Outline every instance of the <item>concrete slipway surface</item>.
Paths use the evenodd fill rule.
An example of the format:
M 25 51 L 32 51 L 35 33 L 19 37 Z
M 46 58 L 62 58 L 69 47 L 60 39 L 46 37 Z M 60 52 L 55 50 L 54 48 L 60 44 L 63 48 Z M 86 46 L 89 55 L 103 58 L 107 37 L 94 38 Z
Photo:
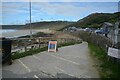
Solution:
M 49 52 L 45 51 L 31 56 L 29 56 L 22 58 L 14 60 L 12 65 L 7 65 L 7 64 L 2 66 L 2 77 L 5 78 L 99 78 L 99 76 L 98 72 L 94 66 L 94 63 L 91 58 L 90 55 L 88 47 L 88 43 L 87 42 L 83 42 L 83 43 L 70 46 L 63 47 L 58 49 L 58 52 Z

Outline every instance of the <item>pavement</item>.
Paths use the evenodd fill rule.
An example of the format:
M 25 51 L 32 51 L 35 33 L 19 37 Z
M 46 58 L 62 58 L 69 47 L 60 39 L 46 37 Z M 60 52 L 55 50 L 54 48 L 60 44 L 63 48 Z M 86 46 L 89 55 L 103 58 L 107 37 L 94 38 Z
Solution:
M 14 60 L 12 65 L 8 65 L 6 64 L 2 65 L 2 77 L 5 78 L 99 78 L 99 75 L 97 70 L 95 66 L 94 66 L 95 64 L 91 57 L 90 56 L 88 47 L 88 43 L 87 42 L 83 42 L 80 44 L 78 44 L 70 46 L 63 47 L 58 49 L 58 52 L 49 52 L 45 51 L 31 56 L 29 56 L 22 58 Z

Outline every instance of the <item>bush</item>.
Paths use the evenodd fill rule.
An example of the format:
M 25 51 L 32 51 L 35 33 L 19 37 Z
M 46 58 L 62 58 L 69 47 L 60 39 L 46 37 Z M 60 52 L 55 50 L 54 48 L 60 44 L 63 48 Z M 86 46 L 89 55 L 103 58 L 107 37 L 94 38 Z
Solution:
M 35 50 L 32 49 L 28 51 L 24 52 L 21 53 L 17 52 L 13 55 L 12 56 L 13 61 L 14 59 L 18 59 L 23 57 L 31 55 L 42 52 L 43 51 L 47 50 L 47 47 L 42 47 L 44 48 L 33 49 Z
M 18 59 L 24 57 L 35 54 L 42 52 L 42 51 L 46 51 L 48 49 L 47 45 L 46 47 L 36 49 L 32 49 L 28 51 L 20 53 L 18 52 L 14 53 L 14 55 L 12 55 L 12 59 L 15 60 L 13 59 Z M 64 44 L 59 44 L 58 47 L 60 47 L 72 45 L 81 43 L 82 42 L 71 41 L 70 42 L 62 43 Z

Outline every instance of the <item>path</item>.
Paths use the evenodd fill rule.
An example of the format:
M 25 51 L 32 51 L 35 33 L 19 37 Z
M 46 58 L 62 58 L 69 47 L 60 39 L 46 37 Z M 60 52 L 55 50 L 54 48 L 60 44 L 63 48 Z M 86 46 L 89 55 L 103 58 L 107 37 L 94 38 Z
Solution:
M 15 60 L 13 64 L 9 66 L 7 65 L 3 65 L 3 77 L 16 78 L 47 78 L 75 78 L 73 77 L 82 78 L 99 78 L 98 72 L 97 71 L 91 58 L 89 54 L 88 45 L 86 42 L 83 42 L 83 43 L 71 46 L 63 47 L 58 49 L 58 52 L 54 53 L 45 51 L 38 54 L 32 55 L 34 56 L 29 56 Z

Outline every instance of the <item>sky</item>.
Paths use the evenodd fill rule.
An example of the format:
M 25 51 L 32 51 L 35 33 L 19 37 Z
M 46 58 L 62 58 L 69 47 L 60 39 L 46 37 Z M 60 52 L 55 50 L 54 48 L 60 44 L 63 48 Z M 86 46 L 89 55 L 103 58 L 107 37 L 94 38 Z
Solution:
M 77 21 L 93 13 L 111 13 L 118 12 L 118 2 L 68 2 L 70 1 L 66 2 L 58 2 L 52 1 L 54 2 L 32 2 L 32 9 L 31 7 L 32 15 L 32 22 L 45 21 L 53 21 L 60 20 L 65 21 L 63 20 L 68 21 Z M 7 2 L 2 2 L 2 11 L 0 11 L 0 14 L 2 14 L 1 18 L 2 22 L 1 20 L 0 24 L 6 25 L 7 24 L 24 24 L 29 22 L 29 2 L 9 2 L 5 1 Z

